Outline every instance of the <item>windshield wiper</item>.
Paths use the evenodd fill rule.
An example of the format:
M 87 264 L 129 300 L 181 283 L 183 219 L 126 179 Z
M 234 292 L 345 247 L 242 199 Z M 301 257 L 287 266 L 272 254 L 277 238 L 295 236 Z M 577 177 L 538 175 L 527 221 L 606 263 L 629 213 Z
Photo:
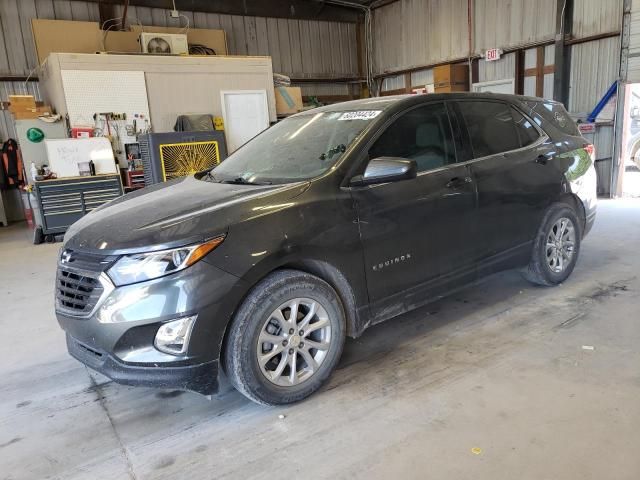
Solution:
M 249 181 L 241 177 L 236 178 L 228 180 L 224 180 L 219 183 L 231 184 L 250 185 L 268 185 L 271 183 L 269 182 L 257 182 Z

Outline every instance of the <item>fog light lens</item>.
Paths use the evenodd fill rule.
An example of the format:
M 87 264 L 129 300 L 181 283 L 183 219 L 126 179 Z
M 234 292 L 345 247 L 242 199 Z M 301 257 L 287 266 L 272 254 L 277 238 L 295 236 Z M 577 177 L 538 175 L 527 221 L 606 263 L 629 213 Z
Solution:
M 186 317 L 163 324 L 158 330 L 155 337 L 155 347 L 162 352 L 174 355 L 183 355 L 186 353 L 193 325 L 197 317 L 197 316 Z

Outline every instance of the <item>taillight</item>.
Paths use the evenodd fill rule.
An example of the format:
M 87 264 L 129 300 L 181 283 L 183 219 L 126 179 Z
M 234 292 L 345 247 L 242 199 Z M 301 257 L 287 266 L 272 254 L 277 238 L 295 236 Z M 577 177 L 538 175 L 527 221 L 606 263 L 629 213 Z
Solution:
M 588 153 L 592 160 L 596 159 L 595 158 L 595 148 L 593 144 L 588 144 L 584 146 L 584 150 Z

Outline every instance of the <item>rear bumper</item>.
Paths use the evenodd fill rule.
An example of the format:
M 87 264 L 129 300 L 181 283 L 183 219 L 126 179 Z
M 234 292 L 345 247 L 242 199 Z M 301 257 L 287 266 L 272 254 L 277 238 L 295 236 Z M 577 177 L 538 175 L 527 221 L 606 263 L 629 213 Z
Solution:
M 194 365 L 174 366 L 151 366 L 127 365 L 108 353 L 82 343 L 67 334 L 67 347 L 70 355 L 92 369 L 108 377 L 117 383 L 134 386 L 140 386 L 193 391 L 205 395 L 215 394 L 218 390 L 218 361 L 216 360 Z

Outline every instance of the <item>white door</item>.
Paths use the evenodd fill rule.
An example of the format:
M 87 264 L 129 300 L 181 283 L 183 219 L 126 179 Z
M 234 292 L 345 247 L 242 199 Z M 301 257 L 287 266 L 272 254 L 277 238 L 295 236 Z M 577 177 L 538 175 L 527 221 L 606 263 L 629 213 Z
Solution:
M 229 153 L 233 152 L 262 131 L 269 127 L 269 117 L 266 90 L 239 90 L 237 91 L 221 91 L 221 100 L 223 115 L 226 140 Z

